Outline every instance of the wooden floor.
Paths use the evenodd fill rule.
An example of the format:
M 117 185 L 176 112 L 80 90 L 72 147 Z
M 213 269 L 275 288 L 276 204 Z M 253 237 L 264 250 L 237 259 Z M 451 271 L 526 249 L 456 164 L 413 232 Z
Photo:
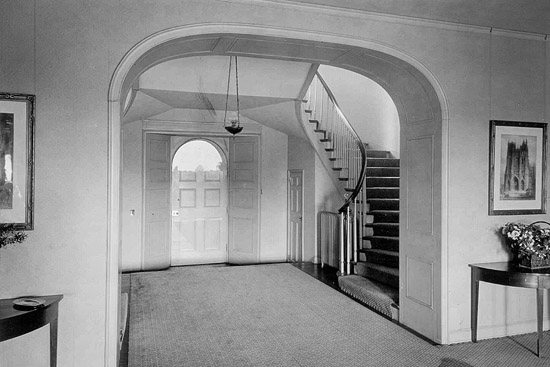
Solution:
M 335 289 L 339 289 L 338 284 L 337 269 L 327 266 L 322 267 L 318 264 L 309 263 L 303 262 L 305 263 L 292 263 L 292 265 Z M 129 337 L 129 321 L 128 321 L 120 353 L 119 363 L 119 367 L 128 367 Z M 130 294 L 130 285 L 131 273 L 122 273 L 121 293 L 128 293 L 129 303 L 131 303 Z

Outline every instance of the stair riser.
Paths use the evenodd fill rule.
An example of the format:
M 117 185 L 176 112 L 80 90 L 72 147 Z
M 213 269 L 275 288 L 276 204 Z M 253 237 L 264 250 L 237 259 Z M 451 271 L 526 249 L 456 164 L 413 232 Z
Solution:
M 399 188 L 400 182 L 400 181 L 399 177 L 366 177 L 366 183 L 367 187 L 382 187 Z
M 399 237 L 399 228 L 398 226 L 394 227 L 375 225 L 371 227 L 370 224 L 366 229 L 366 235 L 371 236 L 376 236 L 395 237 Z
M 389 198 L 398 199 L 399 197 L 399 188 L 366 188 L 367 198 Z
M 396 200 L 372 199 L 374 200 L 367 200 L 369 205 L 369 211 L 376 210 L 399 210 L 399 202 L 400 201 Z
M 367 158 L 367 166 L 370 167 L 399 167 L 400 165 L 400 161 L 399 159 L 387 158 Z
M 377 213 L 368 213 L 369 216 L 372 216 L 373 219 L 372 222 L 376 222 L 395 223 L 399 223 L 399 212 L 381 212 Z
M 399 241 L 398 239 L 376 238 L 371 238 L 367 239 L 363 239 L 364 247 L 368 247 L 370 245 L 371 248 L 376 249 L 381 249 L 390 251 L 394 251 L 398 252 L 399 250 Z
M 391 158 L 390 155 L 389 151 L 374 150 L 367 149 L 366 152 L 367 157 L 372 158 Z
M 370 177 L 399 177 L 400 172 L 399 168 L 393 168 L 371 167 L 366 169 L 366 175 Z
M 399 266 L 399 257 L 397 256 L 393 256 L 385 254 L 373 252 L 371 251 L 367 251 L 366 254 L 366 262 L 382 265 L 389 267 L 398 268 Z

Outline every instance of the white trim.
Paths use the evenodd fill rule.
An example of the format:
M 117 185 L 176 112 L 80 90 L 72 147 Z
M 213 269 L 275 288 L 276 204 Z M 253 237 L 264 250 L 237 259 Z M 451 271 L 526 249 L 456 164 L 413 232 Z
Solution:
M 265 36 L 289 38 L 307 41 L 316 41 L 357 47 L 379 51 L 400 59 L 408 63 L 424 75 L 434 88 L 441 106 L 443 131 L 448 131 L 447 125 L 449 120 L 448 113 L 447 101 L 439 82 L 424 64 L 411 55 L 385 44 L 372 40 L 322 32 L 306 31 L 302 29 L 277 28 L 254 25 L 221 23 L 213 24 L 196 24 L 173 28 L 158 32 L 148 37 L 134 46 L 123 58 L 117 66 L 111 79 L 108 94 L 108 153 L 108 196 L 107 259 L 106 284 L 106 305 L 105 366 L 116 367 L 118 351 L 118 329 L 117 324 L 119 250 L 120 246 L 119 240 L 120 192 L 121 144 L 120 140 L 121 120 L 119 102 L 124 81 L 135 62 L 149 50 L 169 40 L 213 33 L 223 34 L 228 33 L 252 34 L 258 36 Z M 447 210 L 442 210 L 442 228 L 447 228 Z M 447 238 L 442 236 L 441 240 L 442 254 L 446 252 Z M 447 182 L 448 165 L 447 169 L 442 171 L 442 179 L 443 183 Z M 448 157 L 448 146 L 442 146 L 442 154 Z M 447 273 L 443 273 L 441 281 L 445 283 L 448 278 Z M 448 294 L 442 294 L 443 300 L 442 307 L 447 304 L 446 298 Z M 442 343 L 446 343 L 447 335 L 443 335 Z M 446 263 L 447 259 L 441 258 L 441 263 Z
M 346 17 L 370 21 L 375 21 L 393 24 L 397 24 L 415 26 L 471 33 L 486 33 L 497 30 L 504 35 L 520 38 L 545 39 L 546 35 L 542 33 L 523 31 L 487 26 L 480 26 L 457 22 L 427 19 L 409 16 L 389 14 L 358 9 L 340 8 L 335 6 L 318 4 L 304 3 L 298 1 L 286 0 L 232 0 L 233 3 L 239 3 L 252 6 L 264 7 L 269 6 L 275 8 L 284 8 L 290 11 L 308 13 L 306 14 L 316 13 L 324 15 L 340 17 Z
M 511 38 L 536 40 L 543 41 L 547 39 L 547 35 L 527 32 L 495 28 L 491 28 L 489 32 L 496 36 L 502 36 Z

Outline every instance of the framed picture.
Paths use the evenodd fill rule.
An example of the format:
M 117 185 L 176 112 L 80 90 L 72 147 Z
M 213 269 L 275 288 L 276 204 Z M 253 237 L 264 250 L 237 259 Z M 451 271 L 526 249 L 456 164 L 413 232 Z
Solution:
M 545 214 L 546 210 L 546 166 L 547 144 L 547 127 L 545 123 L 536 123 L 492 120 L 490 126 L 490 162 L 489 195 L 489 215 Z
M 17 229 L 33 229 L 34 162 L 34 141 L 35 95 L 0 93 L 0 225 L 11 225 Z

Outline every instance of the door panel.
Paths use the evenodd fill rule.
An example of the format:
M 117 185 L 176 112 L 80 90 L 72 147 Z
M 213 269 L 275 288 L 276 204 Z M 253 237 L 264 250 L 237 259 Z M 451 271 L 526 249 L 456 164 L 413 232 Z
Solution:
M 441 151 L 441 124 L 434 121 L 427 122 L 413 123 L 402 126 L 404 153 L 401 160 L 401 184 L 400 249 L 400 322 L 432 340 L 441 343 L 441 299 L 435 295 L 441 294 L 441 223 L 439 219 L 441 215 L 441 181 L 436 178 L 441 177 L 441 161 L 436 153 Z
M 259 137 L 238 136 L 230 140 L 230 162 L 229 166 L 230 186 L 229 229 L 229 243 L 228 262 L 237 264 L 258 263 L 259 257 Z
M 170 158 L 171 154 L 170 149 L 170 137 L 166 135 L 156 134 L 145 134 L 145 181 L 144 185 L 145 199 L 143 249 L 142 270 L 162 269 L 167 268 L 170 264 L 170 251 L 169 247 L 170 223 Z
M 298 262 L 302 261 L 303 237 L 303 170 L 289 170 L 288 203 L 288 208 L 289 212 L 288 217 L 289 222 L 288 247 L 288 252 L 287 257 L 289 261 Z

